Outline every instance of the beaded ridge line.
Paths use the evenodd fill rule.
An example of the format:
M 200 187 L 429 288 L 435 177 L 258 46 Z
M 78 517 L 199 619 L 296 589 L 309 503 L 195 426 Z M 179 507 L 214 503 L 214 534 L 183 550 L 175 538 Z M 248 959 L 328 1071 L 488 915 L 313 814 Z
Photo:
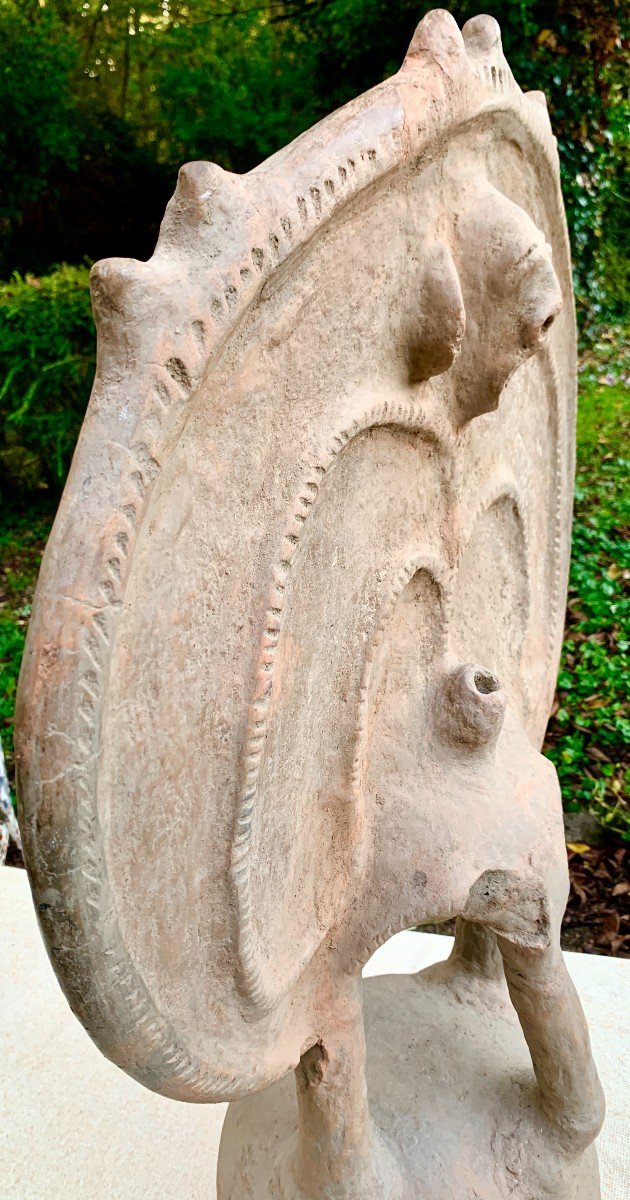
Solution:
M 135 464 L 128 474 L 129 493 L 118 509 L 120 519 L 107 550 L 99 590 L 105 604 L 94 612 L 83 633 L 83 653 L 86 666 L 78 681 L 79 703 L 77 714 L 82 728 L 77 740 L 78 755 L 76 785 L 78 793 L 77 824 L 82 838 L 84 902 L 100 929 L 107 928 L 103 970 L 105 987 L 115 988 L 124 1005 L 124 1017 L 129 1033 L 139 1033 L 151 1066 L 153 1084 L 157 1073 L 184 1086 L 195 1100 L 219 1093 L 227 1098 L 239 1092 L 238 1082 L 228 1073 L 212 1072 L 180 1043 L 169 1021 L 157 1010 L 123 942 L 115 917 L 114 905 L 102 851 L 102 835 L 95 806 L 96 778 L 91 777 L 100 748 L 100 707 L 104 697 L 110 648 L 123 600 L 128 565 L 150 487 L 160 469 L 155 448 L 140 440 L 130 452 Z M 147 420 L 160 429 L 163 412 L 185 404 L 189 396 L 178 369 L 169 384 L 161 373 L 155 376 L 154 397 L 158 404 Z M 186 380 L 191 388 L 199 366 L 198 361 L 187 368 Z M 147 1077 L 141 1067 L 134 1074 L 143 1083 Z
M 341 162 L 322 162 L 310 185 L 296 191 L 291 210 L 270 229 L 266 244 L 254 243 L 244 261 L 217 274 L 213 293 L 197 296 L 197 313 L 183 339 L 173 343 L 173 352 L 163 365 L 154 368 L 150 377 L 148 412 L 139 420 L 138 439 L 126 448 L 132 462 L 121 477 L 117 521 L 105 552 L 98 590 L 104 604 L 92 610 L 84 632 L 77 715 L 77 760 L 73 766 L 77 795 L 76 823 L 82 839 L 81 887 L 76 894 L 81 934 L 96 935 L 104 946 L 102 965 L 91 958 L 91 973 L 101 969 L 101 997 L 116 995 L 115 1028 L 122 1034 L 123 1012 L 125 1040 L 137 1031 L 142 1037 L 142 1053 L 134 1054 L 133 1076 L 150 1086 L 164 1089 L 170 1080 L 180 1083 L 192 1099 L 228 1099 L 244 1091 L 232 1074 L 211 1069 L 177 1040 L 169 1022 L 157 1009 L 122 940 L 117 922 L 103 852 L 102 834 L 96 810 L 96 765 L 100 751 L 101 709 L 107 685 L 108 662 L 123 601 L 131 557 L 167 441 L 181 423 L 186 405 L 218 347 L 227 337 L 237 316 L 254 300 L 264 281 L 289 254 L 328 221 L 333 212 L 400 163 L 410 148 L 400 146 L 398 129 L 378 139 L 378 148 L 367 147 Z M 474 70 L 480 86 L 448 87 L 449 111 L 427 113 L 427 124 L 416 129 L 423 146 L 443 127 L 456 121 L 459 106 L 470 119 L 489 109 L 480 107 L 490 86 L 509 100 L 497 109 L 514 113 L 549 160 L 553 175 L 556 163 L 555 144 L 546 115 L 539 105 L 526 99 L 504 72 Z M 95 1030 L 112 1021 L 111 1001 L 93 1002 L 90 1018 Z M 129 264 L 135 275 L 151 275 L 151 264 Z M 145 389 L 142 374 L 128 385 L 138 395 Z M 405 87 L 403 76 L 398 85 L 402 94 Z
M 411 403 L 386 400 L 374 405 L 334 435 L 308 471 L 298 492 L 282 542 L 281 556 L 273 570 L 269 601 L 260 647 L 254 696 L 250 705 L 244 752 L 244 779 L 241 792 L 232 851 L 232 871 L 239 912 L 239 947 L 243 987 L 255 1008 L 267 1012 L 278 997 L 267 985 L 258 953 L 259 944 L 252 921 L 250 850 L 252 842 L 252 825 L 257 808 L 259 775 L 266 735 L 275 664 L 293 558 L 308 516 L 312 511 L 323 480 L 341 452 L 357 435 L 371 428 L 395 427 L 423 435 L 443 449 L 443 441 L 418 407 Z M 361 687 L 356 740 L 360 739 L 365 718 L 365 679 Z M 353 793 L 358 800 L 359 764 L 355 752 L 352 774 Z M 405 582 L 403 569 L 396 581 L 387 603 L 393 604 L 398 594 L 395 588 Z M 365 671 L 372 669 L 369 650 Z
M 228 1100 L 242 1092 L 242 1083 L 229 1072 L 222 1074 L 201 1061 L 180 1044 L 169 1022 L 157 1010 L 123 942 L 115 916 L 113 899 L 104 861 L 101 830 L 96 813 L 96 762 L 99 754 L 101 709 L 106 689 L 107 661 L 123 599 L 135 542 L 147 508 L 150 489 L 162 466 L 158 455 L 168 417 L 172 426 L 180 419 L 195 387 L 199 384 L 208 361 L 206 322 L 199 317 L 192 321 L 185 362 L 180 352 L 169 357 L 163 367 L 154 368 L 149 388 L 150 410 L 139 426 L 138 438 L 130 448 L 131 469 L 120 479 L 124 500 L 117 508 L 119 520 L 104 555 L 103 571 L 98 590 L 104 601 L 103 608 L 92 613 L 83 637 L 83 651 L 86 667 L 78 681 L 80 733 L 77 738 L 76 784 L 78 789 L 77 826 L 82 836 L 84 903 L 101 930 L 107 928 L 107 947 L 104 952 L 104 989 L 115 989 L 131 1022 L 129 1033 L 140 1032 L 152 1063 L 149 1074 L 140 1066 L 133 1072 L 140 1081 L 154 1083 L 157 1072 L 184 1085 L 195 1100 L 207 1096 Z M 223 283 L 209 303 L 214 318 L 231 323 L 252 299 L 252 285 L 259 290 L 247 261 L 238 271 L 224 276 Z M 344 202 L 368 185 L 382 170 L 380 155 L 374 148 L 366 148 L 338 170 L 340 181 L 349 183 Z M 268 252 L 255 244 L 250 251 L 251 264 L 259 274 L 269 273 L 293 250 L 291 217 L 280 220 L 284 240 L 270 232 Z M 323 212 L 320 189 L 314 184 L 307 190 L 308 200 L 298 195 L 296 204 L 302 227 L 319 226 L 331 215 Z M 321 189 L 330 202 L 336 192 L 326 173 Z
M 555 409 L 555 494 L 554 529 L 552 549 L 551 593 L 549 609 L 549 630 L 545 676 L 549 676 L 553 661 L 559 653 L 564 629 L 564 604 L 560 599 L 564 596 L 570 556 L 570 537 L 562 539 L 568 490 L 570 478 L 567 474 L 567 407 L 563 400 L 563 394 L 555 355 L 550 344 L 546 349 L 544 360 Z M 553 672 L 555 682 L 556 667 Z

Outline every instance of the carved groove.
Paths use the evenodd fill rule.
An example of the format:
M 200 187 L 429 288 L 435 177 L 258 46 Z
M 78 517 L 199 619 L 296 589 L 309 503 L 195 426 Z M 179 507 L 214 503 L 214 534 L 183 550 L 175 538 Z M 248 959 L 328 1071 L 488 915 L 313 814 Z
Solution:
M 328 446 L 314 463 L 304 479 L 297 495 L 284 537 L 286 550 L 273 572 L 266 622 L 260 645 L 254 696 L 250 704 L 248 726 L 243 755 L 247 769 L 241 792 L 232 853 L 232 872 L 239 911 L 239 947 L 243 986 L 248 997 L 260 1012 L 268 1011 L 276 999 L 266 986 L 257 955 L 258 943 L 251 919 L 252 908 L 248 859 L 252 834 L 251 829 L 255 814 L 258 782 L 274 675 L 274 658 L 281 630 L 285 591 L 290 578 L 291 564 L 306 513 L 315 502 L 322 479 L 339 454 L 354 437 L 370 428 L 394 426 L 422 433 L 440 445 L 440 438 L 421 412 L 412 405 L 398 402 L 384 401 L 371 408 L 330 439 Z M 362 701 L 357 716 L 354 763 L 352 774 L 354 801 L 360 803 L 361 753 L 366 710 Z M 428 561 L 441 578 L 445 572 L 439 561 L 425 556 L 411 561 L 401 569 L 394 582 L 386 604 L 393 605 L 401 587 L 407 582 L 415 561 Z M 377 638 L 383 633 L 379 627 L 373 636 Z M 369 678 L 371 661 L 366 668 Z M 296 518 L 300 523 L 295 532 Z
M 370 686 L 375 662 L 394 611 L 398 599 L 415 574 L 423 570 L 429 574 L 439 589 L 442 607 L 441 643 L 436 650 L 445 655 L 447 650 L 448 615 L 451 601 L 454 573 L 443 560 L 430 550 L 424 550 L 416 553 L 403 563 L 391 584 L 380 610 L 379 618 L 366 652 L 363 678 L 361 683 L 355 739 L 355 753 L 352 771 L 352 783 L 355 802 L 360 804 L 366 768 L 368 720 Z
M 97 925 L 107 933 L 105 987 L 117 990 L 124 1006 L 134 1015 L 127 1032 L 139 1031 L 144 1056 L 152 1060 L 151 1069 L 138 1065 L 135 1074 L 141 1081 L 153 1083 L 156 1073 L 163 1072 L 162 1087 L 170 1077 L 186 1083 L 189 1094 L 228 1099 L 240 1090 L 232 1077 L 209 1069 L 177 1042 L 168 1023 L 157 1010 L 121 941 L 103 860 L 102 837 L 95 810 L 95 773 L 100 745 L 100 709 L 105 685 L 103 652 L 115 636 L 116 612 L 93 614 L 84 631 L 80 685 L 92 697 L 88 712 L 83 702 L 76 713 L 87 726 L 87 739 L 77 739 L 81 759 L 76 763 L 77 823 L 83 838 L 85 891 L 79 898 L 91 913 L 83 915 L 88 931 Z M 298 535 L 293 534 L 279 565 L 280 592 L 274 587 L 261 647 L 265 652 L 264 681 L 251 706 L 246 756 L 248 769 L 240 804 L 239 823 L 242 830 L 234 850 L 233 872 L 241 913 L 248 917 L 247 843 L 255 804 L 257 773 L 264 737 L 268 696 L 273 675 L 273 657 L 281 625 L 283 596 Z M 546 114 L 540 105 L 524 99 L 510 73 L 501 70 L 493 79 L 486 69 L 475 68 L 476 81 L 453 91 L 449 114 L 427 116 L 427 124 L 417 130 L 418 152 L 440 133 L 447 121 L 453 124 L 482 110 L 499 92 L 507 93 L 511 110 L 553 163 L 556 149 Z M 263 281 L 276 265 L 257 243 L 248 252 L 248 262 L 234 264 L 239 283 L 216 273 L 211 281 L 218 294 L 199 293 L 198 315 L 189 326 L 203 369 L 226 335 L 225 322 L 235 318 L 262 280 L 254 280 L 248 265 L 252 262 Z M 117 605 L 124 599 L 128 565 L 157 473 L 139 476 L 143 489 L 135 502 L 128 500 L 133 471 L 127 470 L 119 483 L 118 525 L 112 523 L 111 543 L 104 548 L 101 589 L 108 600 L 115 593 Z M 145 418 L 147 451 L 157 464 L 164 439 L 201 374 L 175 350 L 164 366 L 174 389 L 154 373 L 151 384 L 153 411 Z M 347 204 L 366 183 L 358 174 L 354 158 L 342 162 L 321 162 L 319 177 L 292 199 L 304 230 L 315 228 L 305 196 L 310 197 L 316 220 L 322 216 L 322 187 L 331 205 Z M 302 485 L 293 516 L 302 525 L 316 498 L 321 479 L 341 448 L 360 430 L 376 424 L 398 424 L 421 431 L 422 419 L 411 407 L 393 414 L 386 404 L 368 414 L 363 425 L 355 421 L 326 451 Z M 254 1004 L 264 1005 L 266 992 L 256 968 L 248 920 L 240 942 L 247 990 Z M 406 151 L 394 129 L 380 165 L 374 148 L 366 149 L 366 168 L 375 176 L 397 166 Z M 269 244 L 275 261 L 283 255 L 276 234 L 269 233 Z M 216 327 L 206 327 L 208 309 L 212 314 Z M 556 539 L 560 537 L 560 516 L 556 517 Z M 556 595 L 563 568 L 557 567 Z M 167 428 L 162 428 L 162 414 L 168 416 Z M 107 331 L 101 326 L 100 337 L 105 343 Z M 339 178 L 341 187 L 334 188 L 333 175 Z

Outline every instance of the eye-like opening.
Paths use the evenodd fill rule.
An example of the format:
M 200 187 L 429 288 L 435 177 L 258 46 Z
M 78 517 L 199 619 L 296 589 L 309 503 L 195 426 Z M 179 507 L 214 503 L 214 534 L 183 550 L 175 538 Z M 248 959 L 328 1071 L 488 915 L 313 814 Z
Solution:
M 476 689 L 480 694 L 485 695 L 491 694 L 500 690 L 501 685 L 496 677 L 490 673 L 476 672 L 474 676 L 474 684 Z
M 544 321 L 541 327 L 541 333 L 545 333 L 549 329 L 553 323 L 555 319 L 556 313 L 551 313 Z
M 507 699 L 499 679 L 493 672 L 479 664 L 460 664 L 449 671 L 438 691 L 436 713 L 437 728 L 450 744 L 471 752 L 493 749 L 502 728 Z

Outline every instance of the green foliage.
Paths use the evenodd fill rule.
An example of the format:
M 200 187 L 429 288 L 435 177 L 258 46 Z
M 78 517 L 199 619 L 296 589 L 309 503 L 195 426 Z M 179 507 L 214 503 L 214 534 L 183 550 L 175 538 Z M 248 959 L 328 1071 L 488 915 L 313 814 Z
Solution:
M 13 715 L 18 676 L 31 606 L 31 600 L 46 538 L 50 529 L 52 514 L 49 508 L 33 506 L 27 514 L 19 514 L 5 505 L 1 510 L 0 535 L 0 730 L 10 780 L 13 773 Z
M 313 90 L 314 49 L 297 22 L 274 25 L 256 13 L 236 17 L 230 22 L 208 23 L 201 39 L 197 25 L 174 24 L 162 35 L 162 53 L 155 71 L 156 94 L 160 96 L 159 110 L 156 114 L 156 132 L 161 152 L 176 161 L 211 157 L 229 170 L 246 171 L 295 137 L 317 119 L 317 98 Z M 236 45 L 244 51 L 240 57 L 235 56 Z M 180 68 L 183 61 L 188 65 L 185 72 Z
M 567 809 L 587 808 L 608 827 L 630 840 L 629 775 L 627 753 L 630 737 L 627 702 L 630 665 L 630 498 L 627 485 L 629 463 L 623 452 L 627 441 L 629 411 L 627 377 L 618 369 L 596 370 L 586 365 L 582 378 L 578 429 L 578 468 L 575 496 L 575 514 L 567 622 L 557 694 L 557 707 L 548 730 L 546 750 L 558 772 Z
M 33 491 L 43 486 L 57 493 L 63 485 L 89 395 L 95 364 L 94 331 L 89 295 L 87 267 L 63 267 L 43 278 L 15 276 L 9 283 L 0 285 L 0 479 L 13 490 Z
M 0 195 L 0 235 L 7 236 L 12 224 L 44 189 L 51 170 L 59 159 L 73 161 L 76 155 L 71 87 L 71 77 L 77 72 L 78 48 L 72 35 L 51 9 L 43 6 L 36 14 L 27 3 L 18 5 L 8 0 L 0 0 L 0 173 L 2 180 Z
M 95 87 L 93 35 L 95 31 L 87 20 L 89 5 L 71 0 L 0 0 L 0 167 L 3 183 L 0 198 L 0 276 L 7 278 L 14 271 L 46 273 L 60 262 L 77 262 L 113 255 L 147 257 L 152 253 L 164 207 L 173 190 L 175 171 L 157 162 L 154 144 L 139 145 L 135 120 L 119 107 L 111 90 Z M 127 19 L 131 8 L 113 0 L 111 10 Z M 99 0 L 96 13 L 104 18 L 108 7 Z
M 165 189 L 183 160 L 211 158 L 230 170 L 247 171 L 325 114 L 398 69 L 417 21 L 434 5 L 434 0 L 188 0 L 109 0 L 0 0 L 0 157 L 7 196 L 4 232 L 0 220 L 0 272 L 16 268 L 46 270 L 54 263 L 113 253 L 147 256 L 164 206 Z M 545 91 L 559 142 L 562 176 L 575 265 L 579 319 L 583 328 L 622 319 L 627 301 L 628 232 L 623 199 L 628 193 L 627 6 L 617 0 L 520 0 L 493 9 L 501 25 L 506 55 L 522 88 Z M 450 7 L 460 26 L 479 10 L 479 0 L 461 0 Z M 85 243 L 76 250 L 76 229 L 81 228 Z M 124 226 L 117 233 L 114 211 Z

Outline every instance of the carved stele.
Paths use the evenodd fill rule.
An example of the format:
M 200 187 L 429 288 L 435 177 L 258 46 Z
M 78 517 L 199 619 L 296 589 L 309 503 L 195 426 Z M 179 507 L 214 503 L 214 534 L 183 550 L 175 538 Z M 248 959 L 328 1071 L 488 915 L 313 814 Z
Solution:
M 503 57 L 497 22 L 480 16 L 459 30 L 449 14 L 436 10 L 420 23 L 400 73 L 333 115 L 244 178 L 202 162 L 183 167 L 151 261 L 106 260 L 92 270 L 99 358 L 92 398 L 39 580 L 20 686 L 18 724 L 21 823 L 35 902 L 49 953 L 72 1008 L 104 1053 L 147 1087 L 186 1101 L 238 1100 L 228 1113 L 218 1172 L 220 1200 L 254 1197 L 592 1200 L 599 1194 L 593 1140 L 603 1112 L 584 1021 L 559 953 L 559 924 L 568 889 L 560 804 L 553 768 L 538 754 L 553 693 L 565 600 L 572 484 L 575 352 L 570 269 L 554 139 L 540 94 L 522 95 Z M 460 916 L 455 951 L 447 964 L 414 978 L 381 979 L 366 985 L 367 1090 L 360 971 L 373 949 L 399 928 Z

